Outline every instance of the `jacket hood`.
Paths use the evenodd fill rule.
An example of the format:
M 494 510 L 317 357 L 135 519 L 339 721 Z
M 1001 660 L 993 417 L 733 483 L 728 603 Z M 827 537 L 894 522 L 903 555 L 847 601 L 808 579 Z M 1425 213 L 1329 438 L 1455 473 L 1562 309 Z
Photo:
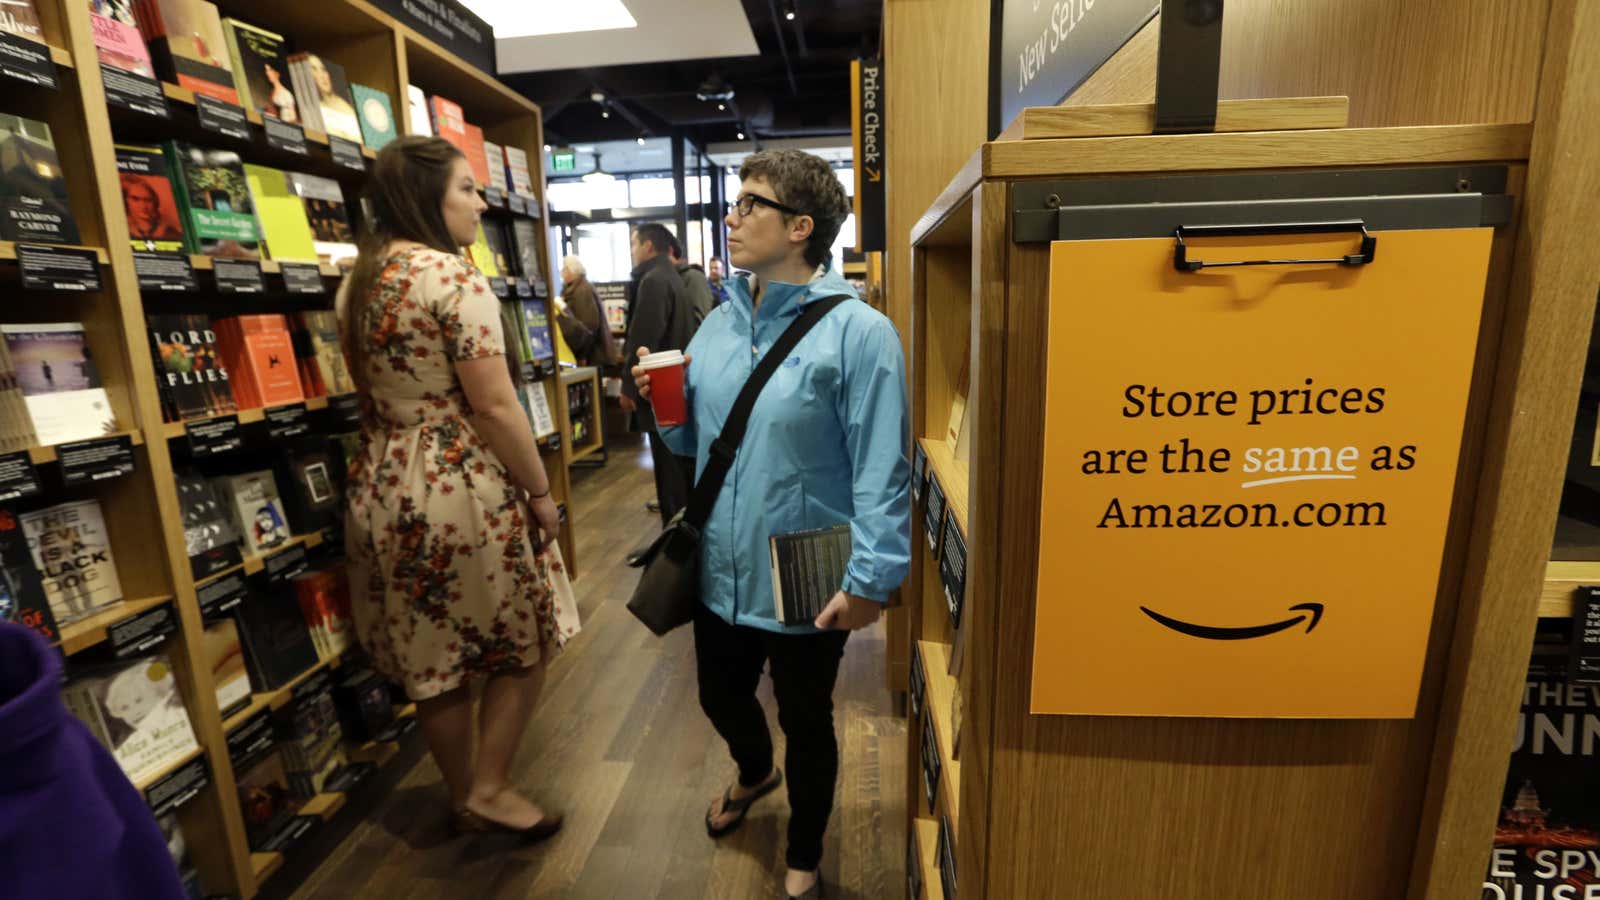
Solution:
M 830 256 L 815 270 L 811 279 L 804 285 L 781 282 L 767 282 L 763 291 L 762 310 L 773 309 L 775 314 L 791 307 L 798 309 L 814 301 L 842 295 L 858 298 L 855 289 L 833 266 L 833 260 Z M 748 312 L 753 306 L 752 297 L 759 284 L 757 277 L 751 274 L 743 274 L 734 278 L 724 279 L 723 284 L 728 290 L 729 298 Z
M 33 757 L 40 742 L 46 740 L 59 730 L 64 710 L 60 699 L 62 674 L 62 660 L 42 637 L 30 629 L 16 624 L 0 622 L 0 793 L 10 781 L 6 773 L 28 780 L 41 774 L 11 763 L 18 760 Z

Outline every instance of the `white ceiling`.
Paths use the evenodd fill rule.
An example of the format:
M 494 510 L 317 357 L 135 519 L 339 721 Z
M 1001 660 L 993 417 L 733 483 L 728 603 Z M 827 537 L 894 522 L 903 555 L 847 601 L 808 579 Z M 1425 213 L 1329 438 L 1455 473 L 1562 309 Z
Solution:
M 696 59 L 759 55 L 759 49 L 740 0 L 623 0 L 623 4 L 638 24 L 634 28 L 498 39 L 497 48 L 500 74 Z M 585 0 L 567 0 L 578 4 Z

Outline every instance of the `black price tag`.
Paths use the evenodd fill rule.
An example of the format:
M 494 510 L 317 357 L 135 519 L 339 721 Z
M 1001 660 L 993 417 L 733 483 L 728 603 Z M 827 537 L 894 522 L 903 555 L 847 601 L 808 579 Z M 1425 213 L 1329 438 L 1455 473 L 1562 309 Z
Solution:
M 507 204 L 510 210 L 513 214 L 526 216 L 528 213 L 528 202 L 525 198 L 518 194 L 512 192 L 507 199 Z
M 26 83 L 55 90 L 58 86 L 55 65 L 51 56 L 50 48 L 46 45 L 7 31 L 0 31 L 0 75 Z
M 534 297 L 533 285 L 527 280 L 521 278 L 512 280 L 515 287 L 515 293 L 518 298 L 527 299 Z
M 322 820 L 316 816 L 297 816 L 289 821 L 260 847 L 259 852 L 270 853 L 287 852 L 306 837 Z
M 371 778 L 377 771 L 377 765 L 368 761 L 348 764 L 335 773 L 324 785 L 324 792 L 331 793 L 350 793 Z
M 145 789 L 144 796 L 152 814 L 159 817 L 180 807 L 194 798 L 209 784 L 209 771 L 205 757 L 201 755 Z
M 166 637 L 177 631 L 178 621 L 175 610 L 170 601 L 126 618 L 107 627 L 107 639 L 115 659 L 124 659 L 150 651 L 160 644 Z
M 301 156 L 308 156 L 309 152 L 303 128 L 298 124 L 284 122 L 276 117 L 264 116 L 263 121 L 267 144 L 273 149 Z
M 299 683 L 291 690 L 291 702 L 299 703 L 332 689 L 332 673 L 327 669 L 322 669 Z
M 944 514 L 945 498 L 937 478 L 930 473 L 927 482 L 927 501 L 924 511 L 924 527 L 930 551 L 937 552 L 938 548 Z
M 191 457 L 199 459 L 237 451 L 243 446 L 243 438 L 237 415 L 231 414 L 210 419 L 188 423 L 185 428 Z
M 542 276 L 535 278 L 530 278 L 535 296 L 540 299 L 546 299 L 549 295 L 549 290 Z
M 280 267 L 286 291 L 291 294 L 326 294 L 320 269 L 317 264 L 283 262 Z
M 957 900 L 957 884 L 954 839 L 948 816 L 941 815 L 939 830 L 939 864 L 941 880 L 945 900 Z
M 484 195 L 486 204 L 491 207 L 496 208 L 505 208 L 506 204 L 506 198 L 504 192 L 500 189 L 491 185 L 484 188 Z
M 238 140 L 247 141 L 251 138 L 249 121 L 243 108 L 207 95 L 196 93 L 195 98 L 196 109 L 201 129 Z
M 924 786 L 929 809 L 937 810 L 937 791 L 942 767 L 931 711 L 924 714 L 921 721 L 922 725 L 921 757 Z
M 260 755 L 271 749 L 274 743 L 274 737 L 270 709 L 263 709 L 226 734 L 229 758 L 235 772 L 240 772 L 247 768 Z
M 329 416 L 335 428 L 348 429 L 358 428 L 361 423 L 361 404 L 359 394 L 344 394 L 329 397 L 328 410 Z
M 920 502 L 925 486 L 927 457 L 924 449 L 920 442 L 916 442 L 914 450 L 911 474 L 911 487 L 913 502 Z
M 146 250 L 134 252 L 135 269 L 140 290 L 165 292 L 195 292 L 197 286 L 191 262 L 187 254 Z
M 303 574 L 310 568 L 306 548 L 302 545 L 296 545 L 278 552 L 265 560 L 264 570 L 269 583 L 279 585 Z
M 940 562 L 940 574 L 947 602 L 947 610 L 952 629 L 960 629 L 965 595 L 966 571 L 966 544 L 953 515 L 946 515 L 944 531 L 944 547 Z
M 17 244 L 16 249 L 23 288 L 27 290 L 47 290 L 82 292 L 99 291 L 102 286 L 97 255 L 93 250 L 30 244 Z
M 309 432 L 310 426 L 304 402 L 289 405 L 269 408 L 265 411 L 265 419 L 268 425 L 269 436 L 273 441 L 297 436 Z
M 217 291 L 224 294 L 252 294 L 263 293 L 265 289 L 260 261 L 215 258 L 212 262 Z
M 1575 683 L 1593 684 L 1600 683 L 1600 586 L 1583 586 L 1574 590 L 1574 622 L 1568 680 Z
M 21 451 L 0 456 L 0 502 L 9 502 L 37 495 L 41 490 L 39 479 L 28 452 Z
M 131 439 L 127 434 L 112 437 L 59 445 L 57 449 L 64 485 L 71 486 L 89 482 L 97 482 L 122 477 L 130 474 L 136 469 Z
M 226 577 L 220 578 L 197 589 L 197 598 L 203 619 L 208 625 L 229 615 L 243 603 L 248 596 L 248 585 L 242 573 L 235 572 Z
M 489 280 L 492 291 L 497 298 L 504 299 L 508 298 L 510 294 L 506 279 L 502 277 L 491 277 Z
M 912 720 L 916 720 L 920 714 L 923 704 L 926 685 L 919 648 L 914 641 L 911 650 L 908 691 L 909 716 Z
M 366 172 L 366 161 L 360 144 L 340 137 L 329 135 L 329 143 L 331 155 L 334 163 L 342 167 L 362 172 Z
M 152 78 L 101 63 L 100 69 L 108 106 L 118 107 L 142 114 L 167 119 L 170 115 L 164 91 L 160 82 Z
M 401 738 L 412 732 L 417 727 L 417 720 L 415 716 L 411 716 L 395 721 L 375 737 L 375 743 L 387 743 L 396 742 Z

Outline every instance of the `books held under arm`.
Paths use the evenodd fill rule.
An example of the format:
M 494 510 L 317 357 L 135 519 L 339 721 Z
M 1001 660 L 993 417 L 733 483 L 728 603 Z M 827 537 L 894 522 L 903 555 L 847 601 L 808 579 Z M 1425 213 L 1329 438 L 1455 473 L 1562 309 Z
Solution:
M 852 542 L 849 524 L 842 524 L 828 528 L 774 535 L 769 539 L 775 614 L 779 622 L 788 625 L 809 624 L 817 618 L 835 594 L 840 590 L 851 553 Z

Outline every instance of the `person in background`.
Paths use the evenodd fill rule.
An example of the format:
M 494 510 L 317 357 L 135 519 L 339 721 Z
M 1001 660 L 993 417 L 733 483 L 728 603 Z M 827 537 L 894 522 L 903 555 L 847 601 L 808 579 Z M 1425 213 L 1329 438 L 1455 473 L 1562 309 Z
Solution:
M 633 361 L 639 347 L 650 347 L 656 350 L 685 350 L 696 331 L 697 321 L 683 282 L 671 260 L 670 252 L 677 242 L 669 230 L 660 224 L 651 223 L 635 227 L 629 239 L 634 266 L 629 292 L 630 321 L 626 341 L 625 359 Z M 637 411 L 639 428 L 649 436 L 661 520 L 664 525 L 686 504 L 694 473 L 692 458 L 680 458 L 668 448 L 655 428 L 654 417 L 648 405 L 637 405 L 638 394 L 630 379 L 624 379 L 624 393 L 621 400 L 624 410 Z M 637 551 L 629 560 L 637 559 Z
M 696 326 L 703 322 L 715 304 L 713 293 L 710 288 L 705 274 L 698 265 L 688 263 L 683 257 L 681 246 L 674 238 L 669 254 L 673 264 L 683 282 L 687 294 L 693 304 Z
M 545 664 L 578 630 L 577 609 L 551 582 L 560 557 L 543 549 L 557 538 L 559 515 L 531 428 L 508 369 L 498 302 L 485 278 L 461 253 L 475 239 L 484 207 L 465 156 L 443 138 L 404 136 L 384 146 L 374 162 L 364 197 L 371 211 L 354 268 L 336 297 L 345 353 L 362 401 L 361 434 L 347 489 L 345 546 L 355 633 L 378 671 L 401 683 L 417 706 L 421 729 L 448 789 L 455 827 L 460 833 L 508 833 L 529 844 L 554 836 L 563 822 L 515 789 L 510 769 L 543 683 Z M 481 703 L 474 703 L 472 681 L 482 681 Z
M 832 695 L 849 631 L 870 625 L 908 572 L 910 555 L 910 480 L 906 373 L 899 336 L 888 318 L 867 306 L 832 266 L 830 249 L 851 206 L 827 162 L 796 150 L 767 150 L 748 157 L 741 170 L 742 188 L 726 220 L 733 265 L 754 275 L 728 280 L 729 300 L 709 317 L 690 343 L 685 386 L 689 416 L 684 425 L 662 430 L 663 439 L 677 452 L 693 452 L 704 468 L 736 399 L 761 357 L 809 304 L 842 295 L 852 298 L 833 309 L 804 337 L 755 402 L 746 433 L 703 533 L 701 545 L 701 605 L 693 622 L 700 704 L 730 750 L 739 775 L 704 813 L 706 830 L 715 839 L 738 828 L 753 803 L 783 783 L 757 688 L 767 663 L 787 745 L 789 817 L 785 890 L 790 898 L 821 897 L 819 866 L 838 773 Z M 775 615 L 769 539 L 775 535 L 836 526 L 849 523 L 852 551 L 839 587 L 815 621 L 780 624 Z M 641 397 L 650 397 L 650 374 L 637 366 L 632 372 Z
M 563 336 L 580 366 L 594 366 L 611 365 L 621 361 L 615 347 L 615 341 L 594 288 L 588 281 L 583 263 L 576 255 L 568 255 L 562 260 L 561 275 L 564 289 L 557 301 L 557 320 Z
M 728 301 L 728 294 L 723 282 L 724 272 L 723 261 L 718 257 L 713 256 L 708 260 L 707 273 L 708 285 L 712 293 L 713 299 L 713 307 L 720 305 Z

